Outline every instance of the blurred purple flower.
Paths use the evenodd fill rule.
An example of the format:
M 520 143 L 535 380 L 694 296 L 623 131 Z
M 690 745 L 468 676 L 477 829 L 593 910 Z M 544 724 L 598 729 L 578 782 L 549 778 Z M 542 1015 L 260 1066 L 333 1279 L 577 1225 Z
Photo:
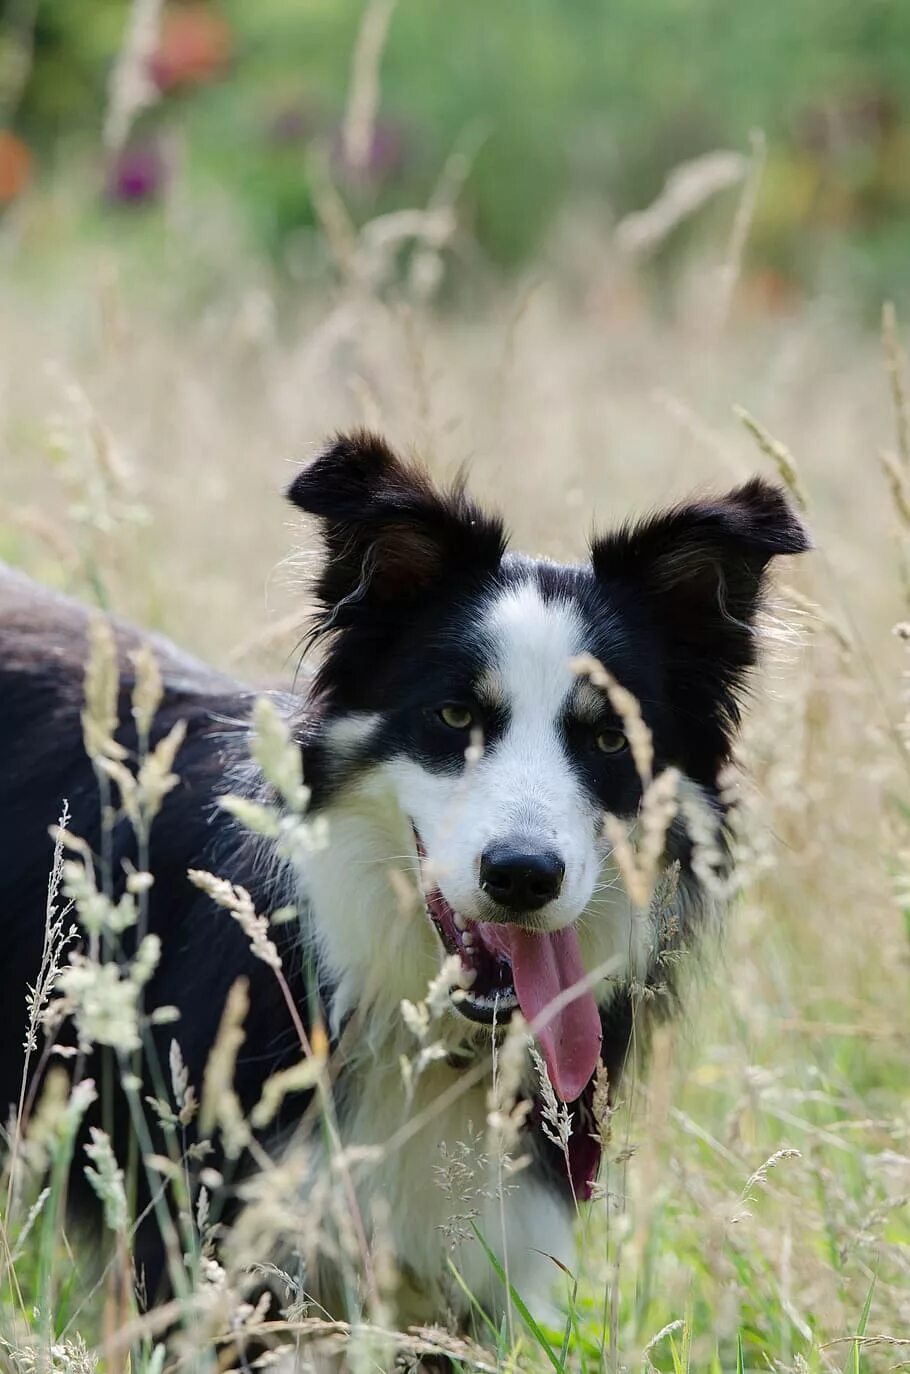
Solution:
M 127 147 L 117 154 L 109 166 L 107 180 L 107 198 L 120 204 L 144 204 L 156 200 L 164 189 L 168 171 L 165 157 L 160 147 L 156 143 L 146 142 Z

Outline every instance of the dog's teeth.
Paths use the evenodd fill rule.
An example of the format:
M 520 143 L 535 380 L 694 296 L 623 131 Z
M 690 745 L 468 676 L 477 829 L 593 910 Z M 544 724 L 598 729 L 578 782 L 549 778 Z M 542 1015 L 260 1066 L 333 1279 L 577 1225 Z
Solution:
M 458 981 L 459 987 L 465 990 L 469 989 L 475 983 L 477 976 L 477 970 L 473 968 L 463 968 L 459 971 Z
M 469 931 L 465 931 L 462 938 L 463 947 L 467 950 L 473 949 L 475 945 L 475 941 L 473 936 Z
M 459 931 L 464 931 L 467 924 L 465 920 L 456 910 L 452 913 L 455 926 Z

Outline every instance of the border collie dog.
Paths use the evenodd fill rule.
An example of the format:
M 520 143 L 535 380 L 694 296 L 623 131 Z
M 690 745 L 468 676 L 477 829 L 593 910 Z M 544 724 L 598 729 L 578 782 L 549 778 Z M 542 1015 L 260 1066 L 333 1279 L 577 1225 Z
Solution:
M 495 1050 L 519 1010 L 537 1041 L 538 1068 L 526 1057 L 518 1153 L 528 1160 L 504 1192 L 478 1184 L 472 1210 L 491 1250 L 508 1255 L 510 1281 L 528 1303 L 543 1302 L 557 1275 L 550 1256 L 570 1265 L 574 1201 L 587 1195 L 600 1159 L 591 1109 L 595 1080 L 615 1092 L 638 1022 L 671 1000 L 667 952 L 688 948 L 716 904 L 697 859 L 691 806 L 680 805 L 662 838 L 657 870 L 673 877 L 671 921 L 635 905 L 620 880 L 611 816 L 634 830 L 644 792 L 629 715 L 613 682 L 633 697 L 652 742 L 651 773 L 676 769 L 678 798 L 695 799 L 717 854 L 724 851 L 724 807 L 717 780 L 732 753 L 770 559 L 807 550 L 807 534 L 781 490 L 757 478 L 716 499 L 698 499 L 594 539 L 586 563 L 566 566 L 508 551 L 503 521 L 476 506 L 461 484 L 444 492 L 370 432 L 339 437 L 291 483 L 289 500 L 316 520 L 323 547 L 311 641 L 318 662 L 305 696 L 274 696 L 302 753 L 304 777 L 326 837 L 293 872 L 217 802 L 228 790 L 266 799 L 270 791 L 249 760 L 249 722 L 254 693 L 152 638 L 166 687 L 152 742 L 182 718 L 188 729 L 175 766 L 180 779 L 152 827 L 148 924 L 163 946 L 146 1005 L 177 1007 L 179 1023 L 155 1030 L 164 1060 L 173 1037 L 198 1089 L 231 985 L 246 977 L 250 999 L 235 1088 L 245 1109 L 258 1101 L 267 1078 L 301 1059 L 292 1017 L 272 969 L 253 957 L 245 933 L 187 880 L 188 869 L 206 869 L 247 888 L 261 913 L 292 900 L 300 922 L 274 927 L 288 984 L 304 1027 L 325 1026 L 331 1047 L 343 1046 L 333 1086 L 338 1135 L 347 1152 L 365 1232 L 380 1222 L 401 1274 L 400 1319 L 426 1322 L 469 1305 L 449 1283 L 452 1225 L 466 1205 L 439 1185 L 440 1161 L 486 1130 Z M 10 571 L 0 573 L 0 919 L 0 1110 L 18 1099 L 26 990 L 40 967 L 50 852 L 48 829 L 68 800 L 72 830 L 98 851 L 102 811 L 80 724 L 89 614 Z M 285 1100 L 263 1143 L 277 1153 L 309 1130 L 310 1191 L 329 1169 L 317 1115 L 303 1092 Z M 415 1053 L 412 1010 L 432 984 L 443 1050 L 408 1084 L 400 1060 Z M 498 1307 L 502 1283 L 474 1237 L 453 1252 L 465 1285 L 487 1307 Z M 119 742 L 130 755 L 138 746 L 128 702 L 137 632 L 114 626 L 122 663 Z M 119 883 L 136 857 L 131 826 L 119 817 L 107 842 Z M 545 1129 L 550 1087 L 573 1129 L 564 1152 Z M 324 1304 L 335 1288 L 325 1265 L 306 1277 Z M 129 1124 L 120 1111 L 114 1145 L 125 1159 Z M 580 657 L 608 671 L 578 671 Z

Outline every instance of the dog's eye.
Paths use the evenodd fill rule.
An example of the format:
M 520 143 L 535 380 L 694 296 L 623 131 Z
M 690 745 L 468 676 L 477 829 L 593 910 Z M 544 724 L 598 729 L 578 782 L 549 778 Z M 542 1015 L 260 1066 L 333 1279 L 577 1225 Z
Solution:
M 449 704 L 440 708 L 437 713 L 441 721 L 451 729 L 462 731 L 470 729 L 476 722 L 475 713 L 468 707 L 456 704 Z
M 607 729 L 598 732 L 595 738 L 596 747 L 599 752 L 610 755 L 618 754 L 626 748 L 628 742 L 626 736 L 620 731 L 616 729 Z

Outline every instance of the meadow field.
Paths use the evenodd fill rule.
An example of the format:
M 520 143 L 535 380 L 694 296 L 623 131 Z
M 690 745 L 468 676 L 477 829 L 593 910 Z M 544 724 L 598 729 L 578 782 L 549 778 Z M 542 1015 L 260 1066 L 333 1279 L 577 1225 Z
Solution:
M 787 484 L 812 533 L 815 551 L 779 573 L 762 625 L 763 657 L 734 774 L 736 886 L 722 941 L 687 978 L 686 1016 L 657 1032 L 646 1073 L 631 1073 L 615 1113 L 596 1198 L 579 1215 L 577 1267 L 555 1277 L 565 1321 L 543 1331 L 513 1293 L 500 1330 L 479 1320 L 475 1341 L 439 1328 L 400 1331 L 393 1274 L 381 1298 L 332 1323 L 306 1299 L 304 1274 L 250 1269 L 242 1232 L 208 1245 L 218 1177 L 183 1206 L 190 1242 L 176 1297 L 162 1310 L 143 1311 L 128 1280 L 136 1217 L 120 1206 L 116 1169 L 100 1145 L 90 1161 L 107 1201 L 107 1249 L 67 1225 L 61 1203 L 84 1099 L 57 1084 L 36 1100 L 25 1132 L 11 1119 L 0 1172 L 0 1368 L 15 1374 L 154 1374 L 268 1367 L 379 1371 L 445 1355 L 463 1371 L 859 1374 L 910 1368 L 910 559 L 910 321 L 877 293 L 884 280 L 901 307 L 906 292 L 899 196 L 887 206 L 887 253 L 860 231 L 816 273 L 803 269 L 817 242 L 790 225 L 785 267 L 772 266 L 780 145 L 759 135 L 687 160 L 644 214 L 612 213 L 578 190 L 560 199 L 521 160 L 538 135 L 512 123 L 468 224 L 462 210 L 481 144 L 446 95 L 397 52 L 437 140 L 448 148 L 424 197 L 419 175 L 368 204 L 340 180 L 323 141 L 293 156 L 295 218 L 280 253 L 263 250 L 246 218 L 292 200 L 251 180 L 230 110 L 260 107 L 218 86 L 187 117 L 207 174 L 175 179 L 147 213 L 100 203 L 84 162 L 60 154 L 34 194 L 13 199 L 0 223 L 0 559 L 96 608 L 157 631 L 254 687 L 293 685 L 316 553 L 313 536 L 282 498 L 291 476 L 333 431 L 365 423 L 421 457 L 441 481 L 467 469 L 477 496 L 504 510 L 516 546 L 559 559 L 584 558 L 590 532 L 697 490 L 723 490 L 758 472 Z M 378 76 L 394 4 L 372 0 L 375 31 L 317 5 L 326 53 L 353 51 L 344 136 L 371 148 L 382 118 Z M 537 72 L 552 101 L 575 98 L 571 42 L 585 48 L 582 9 L 545 6 L 561 78 Z M 285 6 L 234 7 L 247 42 L 277 89 Z M 129 90 L 129 34 L 120 89 L 113 81 L 106 113 L 117 155 L 145 108 Z M 23 121 L 49 119 L 57 69 L 38 66 Z M 75 42 L 66 8 L 52 0 L 46 19 L 60 63 Z M 656 152 L 624 185 L 638 211 L 658 187 Z M 286 1206 L 281 1171 L 265 1172 L 262 1212 Z M 510 165 L 535 212 L 535 234 L 523 236 L 521 194 L 509 192 Z M 766 91 L 757 77 L 738 117 L 746 128 Z M 907 164 L 887 119 L 888 175 Z M 430 20 L 402 6 L 421 42 L 436 41 Z M 498 87 L 496 62 L 476 72 L 478 92 Z M 169 1095 L 191 1112 L 176 1060 Z M 732 58 L 717 109 L 739 89 Z M 657 66 L 634 95 L 663 90 Z M 870 52 L 899 46 L 869 29 Z M 656 94 L 648 117 L 673 120 Z M 805 22 L 828 22 L 813 0 Z M 255 88 L 255 60 L 239 74 Z
M 547 1351 L 517 1316 L 511 1330 L 454 1351 L 466 1369 L 889 1370 L 910 1362 L 910 1119 L 907 1096 L 910 782 L 904 733 L 906 574 L 910 457 L 898 327 L 887 317 L 886 339 L 811 299 L 782 311 L 752 310 L 707 250 L 660 312 L 615 250 L 570 225 L 572 252 L 558 243 L 526 277 L 486 290 L 483 305 L 439 310 L 406 284 L 377 283 L 356 243 L 332 285 L 290 305 L 213 214 L 201 244 L 185 218 L 156 250 L 172 257 L 163 289 L 133 249 L 75 249 L 47 273 L 10 237 L 3 256 L 1 556 L 43 581 L 168 635 L 249 682 L 289 683 L 306 608 L 310 539 L 282 502 L 282 487 L 328 431 L 364 420 L 420 453 L 441 478 L 468 463 L 475 488 L 506 511 L 518 545 L 561 558 L 582 556 L 588 530 L 697 487 L 724 487 L 755 471 L 787 479 L 804 509 L 818 549 L 780 580 L 767 618 L 765 655 L 734 786 L 744 809 L 737 843 L 741 890 L 730 911 L 724 945 L 693 984 L 686 1020 L 658 1034 L 647 1078 L 626 1085 L 598 1200 L 583 1210 L 567 1327 Z M 305 1362 L 316 1317 L 279 1288 L 269 1316 L 244 1309 L 239 1276 L 195 1271 L 182 1338 L 166 1354 L 153 1314 L 143 1319 L 78 1237 L 42 1228 L 49 1149 L 20 1152 L 15 1211 L 2 1217 L 0 1361 L 17 1370 L 125 1369 L 209 1368 L 231 1328 L 283 1321 Z M 388 1349 L 366 1325 L 347 1342 L 351 1368 L 381 1368 Z

